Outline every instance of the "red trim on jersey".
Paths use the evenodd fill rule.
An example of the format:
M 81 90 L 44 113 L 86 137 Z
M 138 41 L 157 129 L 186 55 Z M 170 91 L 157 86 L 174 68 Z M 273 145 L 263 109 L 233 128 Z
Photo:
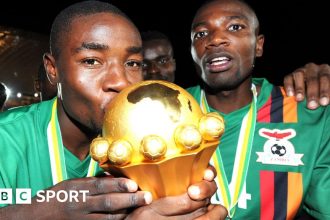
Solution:
M 266 220 L 273 219 L 274 215 L 274 172 L 270 171 L 260 171 L 260 203 L 261 201 L 260 208 L 260 219 L 262 220 Z
M 264 123 L 269 123 L 270 121 L 270 117 L 271 101 L 271 96 L 267 101 L 264 106 L 263 106 L 258 110 L 257 117 L 257 122 Z

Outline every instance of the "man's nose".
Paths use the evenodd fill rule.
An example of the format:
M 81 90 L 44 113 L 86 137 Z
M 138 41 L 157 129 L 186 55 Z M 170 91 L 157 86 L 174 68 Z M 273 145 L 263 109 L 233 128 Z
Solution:
M 103 86 L 103 90 L 106 91 L 114 91 L 119 92 L 129 86 L 130 84 L 129 80 L 128 80 L 124 65 L 114 64 L 113 64 L 109 66 L 108 71 L 105 78 L 104 77 Z
M 210 47 L 216 46 L 214 47 L 223 46 L 228 46 L 230 42 L 230 41 L 227 36 L 223 31 L 217 30 L 219 31 L 215 31 L 208 36 L 209 40 L 207 46 L 208 47 L 212 46 Z
M 157 61 L 154 61 L 150 62 L 150 64 L 148 68 L 148 72 L 152 74 L 156 74 L 160 72 L 160 70 L 157 63 L 155 62 Z

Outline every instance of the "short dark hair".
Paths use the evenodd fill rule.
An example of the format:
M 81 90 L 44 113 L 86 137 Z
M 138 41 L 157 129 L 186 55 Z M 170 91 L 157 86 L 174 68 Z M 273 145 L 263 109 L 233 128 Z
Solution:
M 147 31 L 141 32 L 141 35 L 142 41 L 159 40 L 164 39 L 162 40 L 166 40 L 170 42 L 169 38 L 163 33 L 159 31 L 155 30 L 151 30 Z
M 1 81 L 0 84 L 0 112 L 7 98 L 7 94 L 6 87 Z
M 54 20 L 51 28 L 50 37 L 50 51 L 55 58 L 59 55 L 63 36 L 69 32 L 71 23 L 75 18 L 94 14 L 101 13 L 109 13 L 119 15 L 125 18 L 131 22 L 127 15 L 125 14 L 119 9 L 115 6 L 109 3 L 93 0 L 85 1 L 76 3 L 64 9 L 58 14 Z

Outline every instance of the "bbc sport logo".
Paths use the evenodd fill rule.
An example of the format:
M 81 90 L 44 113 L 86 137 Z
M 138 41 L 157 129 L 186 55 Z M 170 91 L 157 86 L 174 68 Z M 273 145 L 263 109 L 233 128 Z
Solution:
M 31 189 L 23 188 L 17 188 L 16 191 L 16 204 L 30 204 L 31 202 Z M 8 188 L 4 189 L 0 189 L 0 204 L 12 204 L 13 202 L 13 193 L 12 189 Z
M 88 193 L 89 193 L 89 190 L 71 190 L 67 191 L 63 190 L 56 191 L 50 190 L 39 190 L 36 194 L 36 201 L 39 202 L 49 202 L 54 199 L 55 199 L 59 202 L 86 202 L 86 198 Z M 9 188 L 0 188 L 0 204 L 13 204 L 14 194 L 15 196 L 15 204 L 31 204 L 31 189 L 29 188 L 18 188 L 15 190 L 15 194 L 13 193 L 13 189 Z

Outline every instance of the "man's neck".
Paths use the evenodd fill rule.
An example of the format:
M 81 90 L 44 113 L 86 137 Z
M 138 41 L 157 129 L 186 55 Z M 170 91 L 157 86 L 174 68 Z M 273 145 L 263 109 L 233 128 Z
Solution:
M 251 90 L 251 82 L 249 79 L 248 81 L 243 83 L 236 89 L 228 91 L 220 91 L 216 93 L 212 94 L 206 92 L 206 98 L 209 105 L 211 107 L 216 110 L 225 114 L 227 114 L 239 109 L 251 103 L 252 102 L 253 94 Z M 257 87 L 257 91 L 261 88 Z
M 60 100 L 58 100 L 57 106 L 58 114 L 58 118 L 61 132 L 63 145 L 72 153 L 79 159 L 82 161 L 83 160 L 88 156 L 89 152 L 90 144 L 92 140 L 92 139 L 96 137 L 96 135 L 88 135 L 75 123 L 70 119 L 64 110 L 62 104 Z

